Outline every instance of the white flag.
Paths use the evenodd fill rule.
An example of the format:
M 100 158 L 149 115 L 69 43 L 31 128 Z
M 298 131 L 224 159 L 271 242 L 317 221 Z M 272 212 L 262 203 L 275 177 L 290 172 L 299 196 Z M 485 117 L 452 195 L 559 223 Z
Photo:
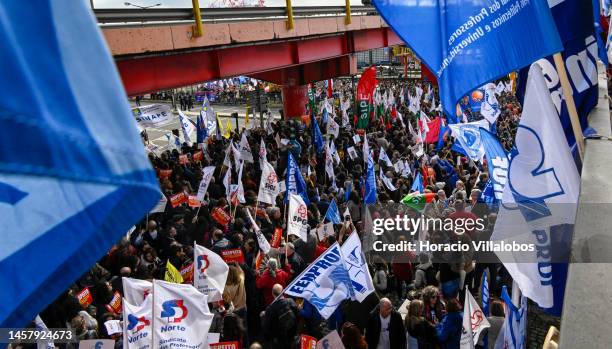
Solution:
M 400 158 L 394 165 L 394 169 L 396 173 L 401 174 L 404 168 L 404 164 L 402 160 Z
M 214 302 L 222 299 L 222 295 L 229 271 L 229 268 L 225 261 L 216 253 L 204 247 L 194 243 L 194 274 L 193 279 L 194 287 L 200 292 L 208 296 L 208 302 Z
M 495 93 L 499 95 L 504 92 L 505 88 L 504 83 L 501 81 L 500 81 L 495 88 Z
M 476 343 L 478 342 L 480 334 L 485 328 L 489 328 L 490 324 L 484 314 L 471 294 L 466 286 L 466 291 L 463 315 L 462 335 L 460 342 L 460 349 L 474 349 Z
M 223 179 L 223 185 L 225 186 L 226 190 L 226 197 L 229 203 L 230 201 L 231 203 L 231 169 L 231 164 L 230 167 L 228 167 Z
M 185 116 L 182 112 L 181 110 L 178 111 L 179 115 L 179 121 L 181 124 L 181 126 L 185 142 L 190 143 L 192 143 L 192 140 L 191 135 L 196 133 L 196 129 L 195 126 L 192 121 Z
M 267 162 L 267 151 L 266 147 L 263 136 L 261 139 L 259 150 L 259 156 L 260 168 L 263 172 L 264 167 L 262 163 Z
M 338 153 L 334 143 L 333 140 L 330 140 L 329 144 L 329 148 L 333 157 L 335 163 L 338 165 L 340 164 L 341 160 Z
M 158 202 L 149 213 L 151 214 L 153 213 L 164 212 L 166 208 L 167 202 L 167 198 L 162 194 L 159 201 Z
M 381 167 L 380 170 L 379 176 L 381 180 L 390 191 L 394 191 L 398 189 L 393 185 L 393 184 L 390 178 L 386 177 Z
M 362 149 L 364 161 L 367 164 L 370 157 L 370 149 L 367 137 L 367 135 L 364 131 L 364 139 Z
M 243 132 L 240 144 L 239 143 L 240 151 L 240 159 L 246 162 L 253 163 L 253 158 L 250 146 L 248 142 L 247 137 L 245 132 Z
M 404 160 L 404 167 L 403 165 L 401 176 L 405 178 L 409 177 L 411 175 L 411 171 L 410 166 L 407 160 Z
M 238 182 L 235 191 L 232 195 L 232 196 L 236 195 L 235 196 L 240 203 L 246 203 L 246 201 L 244 195 L 244 189 L 242 181 L 242 177 L 244 162 L 241 162 L 238 175 Z
M 213 314 L 209 312 L 207 304 L 207 297 L 195 289 L 192 285 L 171 283 L 154 279 L 154 300 L 153 317 L 154 335 L 153 348 L 181 348 L 202 349 L 206 348 L 206 339 L 212 322 Z
M 383 161 L 384 161 L 387 166 L 392 167 L 393 167 L 393 165 L 391 161 L 385 151 L 384 148 L 381 147 L 380 149 L 378 162 Z
M 352 283 L 343 262 L 340 247 L 337 242 L 332 245 L 320 256 L 313 262 L 285 288 L 284 293 L 296 297 L 303 298 L 316 308 L 321 316 L 326 319 L 330 317 L 342 301 L 351 297 L 353 290 Z
M 550 227 L 562 224 L 574 224 L 578 197 L 580 189 L 580 178 L 568 145 L 557 113 L 539 65 L 533 64 L 530 69 L 527 84 L 523 112 L 516 135 L 516 153 L 510 160 L 507 183 L 504 189 L 500 210 L 491 240 L 505 241 L 511 243 L 535 244 L 535 251 L 515 253 L 496 252 L 506 268 L 525 296 L 531 299 L 545 309 L 553 306 L 553 286 Z M 523 204 L 516 207 L 517 200 Z M 523 205 L 529 200 L 532 204 Z
M 47 333 L 47 337 L 52 337 L 52 333 L 51 332 L 47 332 L 48 328 L 42 319 L 39 315 L 37 315 L 34 321 L 36 329 L 40 331 L 46 331 L 44 332 Z M 47 339 L 37 341 L 37 349 L 55 349 L 55 345 L 53 341 L 51 338 L 47 338 Z
M 335 177 L 333 164 L 334 160 L 333 159 L 332 152 L 328 144 L 326 144 L 325 155 L 325 170 L 327 174 L 330 179 L 334 179 Z
M 478 121 L 466 123 L 447 125 L 451 128 L 452 135 L 466 152 L 468 156 L 474 161 L 482 161 L 485 153 L 481 140 L 479 128 L 489 129 L 489 125 L 487 120 L 483 119 Z
M 230 143 L 230 144 L 233 155 L 234 162 L 235 168 L 239 168 L 240 167 L 241 153 L 239 149 L 237 148 L 233 142 L 232 140 Z
M 257 201 L 262 202 L 272 205 L 276 205 L 276 198 L 280 191 L 278 180 L 277 176 L 272 165 L 266 161 L 261 163 L 262 167 L 262 172 Z
M 291 234 L 300 237 L 303 241 L 307 241 L 308 229 L 308 212 L 307 207 L 304 201 L 300 195 L 289 194 L 288 225 L 287 230 L 287 234 Z
M 127 277 L 122 277 L 122 282 L 124 298 L 130 303 L 137 306 L 143 303 L 143 302 L 152 291 L 152 283 L 148 281 L 144 280 L 131 278 Z
M 484 99 L 481 105 L 481 115 L 491 124 L 495 123 L 498 117 L 501 113 L 500 107 L 498 102 L 495 96 L 495 85 L 491 83 L 484 86 Z
M 141 305 L 130 304 L 125 297 L 122 302 L 123 312 L 123 349 L 146 349 L 150 348 L 153 340 L 152 331 L 153 331 L 152 324 L 153 297 L 147 297 Z
M 364 299 L 375 290 L 365 257 L 363 253 L 360 239 L 356 231 L 355 231 L 349 235 L 349 236 L 341 247 L 341 251 L 344 265 L 349 275 L 354 293 L 352 298 L 362 303 Z
M 215 166 L 207 166 L 209 167 L 205 167 L 202 171 L 202 179 L 199 185 L 198 191 L 197 194 L 197 199 L 202 202 L 204 201 L 204 197 L 206 193 L 211 180 L 212 179 L 215 168 Z
M 327 335 L 317 342 L 316 349 L 345 349 L 345 347 L 339 335 L 337 330 L 330 331 Z
M 258 243 L 260 249 L 264 254 L 268 254 L 270 252 L 271 248 L 270 244 L 269 243 L 257 225 L 255 221 L 250 213 L 250 212 L 247 208 L 246 212 L 255 232 Z
M 336 138 L 339 136 L 339 125 L 335 122 L 334 118 L 330 116 L 326 127 L 326 134 L 331 135 L 333 135 L 335 139 Z

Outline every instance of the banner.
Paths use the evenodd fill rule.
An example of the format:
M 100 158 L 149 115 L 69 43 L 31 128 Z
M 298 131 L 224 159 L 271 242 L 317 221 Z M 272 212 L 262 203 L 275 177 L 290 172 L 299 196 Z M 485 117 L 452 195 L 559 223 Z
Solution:
M 306 335 L 300 335 L 300 349 L 316 349 L 317 340 L 314 337 Z
M 124 298 L 130 303 L 134 305 L 140 305 L 145 299 L 152 291 L 152 283 L 148 281 L 144 280 L 131 278 L 127 277 L 122 277 L 122 281 Z
M 278 180 L 278 178 L 272 165 L 266 161 L 260 162 L 262 168 L 262 172 L 257 201 L 262 202 L 272 205 L 276 205 L 276 199 L 280 191 Z
M 196 290 L 193 286 L 184 284 L 174 284 L 154 279 L 154 302 L 153 315 L 154 335 L 153 348 L 180 348 L 205 349 L 208 332 L 212 322 L 213 314 L 209 312 L 207 304 L 207 297 Z
M 311 233 L 316 233 L 320 242 L 327 238 L 327 236 L 335 236 L 335 233 L 333 223 L 329 222 L 329 223 L 324 224 L 317 228 L 313 229 L 311 229 Z
M 203 294 L 208 296 L 208 302 L 214 302 L 222 299 L 222 295 L 229 271 L 229 267 L 223 259 L 223 258 L 214 252 L 200 245 L 194 244 L 194 260 L 196 264 L 194 270 L 194 285 L 197 290 Z
M 344 266 L 349 275 L 351 281 L 353 292 L 351 298 L 359 302 L 363 302 L 367 296 L 375 291 L 373 283 L 362 248 L 358 233 L 355 231 L 349 235 L 349 236 L 343 244 L 341 250 Z
M 181 193 L 176 194 L 171 197 L 170 198 L 171 205 L 174 209 L 175 208 L 184 203 L 186 203 L 188 202 L 188 198 L 186 194 L 183 192 L 179 192 Z
M 415 53 L 426 67 L 435 73 L 440 91 L 440 99 L 447 115 L 454 115 L 456 102 L 471 90 L 521 67 L 527 66 L 538 59 L 562 50 L 562 46 L 546 0 L 473 2 L 402 2 L 374 0 L 373 3 L 384 20 Z M 498 59 L 492 59 L 485 54 L 495 54 Z
M 194 269 L 194 263 L 192 262 L 187 265 L 182 267 L 179 272 L 180 272 L 184 284 L 191 284 L 193 283 Z
M 373 111 L 372 101 L 374 89 L 378 85 L 378 81 L 376 78 L 376 67 L 374 66 L 364 70 L 358 83 L 356 96 L 358 108 L 358 119 L 356 127 L 358 129 L 365 129 L 369 126 L 370 116 Z
M 152 333 L 153 330 L 151 325 L 152 319 L 153 301 L 153 297 L 148 297 L 139 305 L 130 304 L 125 298 L 123 302 L 123 349 L 150 349 L 152 340 L 153 340 Z
M 86 287 L 77 294 L 77 298 L 79 302 L 83 308 L 87 308 L 93 301 L 93 299 L 90 290 Z
M 115 291 L 111 300 L 108 304 L 104 305 L 107 311 L 115 314 L 119 314 L 122 312 L 121 295 L 118 291 Z
M 202 202 L 204 201 L 204 198 L 211 180 L 213 176 L 215 170 L 215 166 L 209 166 L 202 169 L 202 179 L 199 185 L 197 195 L 196 195 L 198 200 Z
M 240 264 L 244 263 L 244 255 L 242 251 L 242 249 L 238 248 L 234 249 L 230 249 L 222 250 L 221 252 L 221 256 L 223 260 L 227 263 L 235 262 Z
M 162 126 L 172 121 L 172 115 L 171 106 L 167 104 L 151 104 L 153 105 L 139 106 L 141 107 L 132 108 L 132 112 L 135 119 L 139 126 L 144 128 L 151 127 L 157 127 Z
M 462 333 L 460 341 L 460 349 L 474 349 L 476 343 L 478 342 L 480 334 L 483 330 L 490 327 L 490 324 L 466 286 L 466 292 L 463 312 L 464 316 L 463 315 Z
M 233 342 L 225 342 L 211 343 L 209 346 L 210 349 L 240 349 L 240 343 L 236 341 L 231 341 Z
M 316 308 L 323 318 L 328 319 L 340 304 L 344 300 L 353 297 L 353 290 L 350 278 L 344 266 L 341 253 L 340 247 L 337 242 L 332 245 L 321 255 L 313 262 L 285 288 L 284 293 L 296 297 L 303 298 Z
M 305 242 L 307 241 L 308 229 L 308 210 L 306 205 L 300 196 L 292 194 L 290 194 L 289 204 L 288 209 L 288 218 L 287 235 L 295 235 L 301 238 Z

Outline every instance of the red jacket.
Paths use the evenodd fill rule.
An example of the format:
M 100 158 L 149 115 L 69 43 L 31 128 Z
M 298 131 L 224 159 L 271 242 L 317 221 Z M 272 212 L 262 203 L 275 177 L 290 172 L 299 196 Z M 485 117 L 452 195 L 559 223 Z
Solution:
M 287 272 L 281 269 L 276 269 L 276 277 L 272 277 L 269 270 L 267 268 L 264 272 L 256 277 L 256 287 L 262 291 L 264 296 L 265 304 L 266 308 L 270 304 L 271 304 L 275 297 L 272 294 L 272 288 L 275 284 L 279 284 L 284 287 L 289 283 L 290 276 Z

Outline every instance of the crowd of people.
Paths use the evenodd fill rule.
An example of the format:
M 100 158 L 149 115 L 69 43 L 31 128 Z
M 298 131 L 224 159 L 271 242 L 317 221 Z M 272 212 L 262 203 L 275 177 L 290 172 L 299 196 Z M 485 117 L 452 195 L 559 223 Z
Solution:
M 492 232 L 496 216 L 494 210 L 481 202 L 481 194 L 488 177 L 487 168 L 452 149 L 453 139 L 449 136 L 438 143 L 426 144 L 423 156 L 417 157 L 414 150 L 418 141 L 406 125 L 418 129 L 418 117 L 409 108 L 407 94 L 413 95 L 416 88 L 434 93 L 422 95 L 421 107 L 431 119 L 442 116 L 436 106 L 437 88 L 424 81 L 394 80 L 381 83 L 378 89 L 382 95 L 393 96 L 393 105 L 375 109 L 365 133 L 376 163 L 376 173 L 383 172 L 393 185 L 393 191 L 377 176 L 377 203 L 365 206 L 362 194 L 365 172 L 361 143 L 354 143 L 356 106 L 353 92 L 348 84 L 334 85 L 333 113 L 329 116 L 342 126 L 342 104 L 349 101 L 350 127 L 341 126 L 339 136 L 333 140 L 340 161 L 334 165 L 335 179 L 326 178 L 325 155 L 316 150 L 309 127 L 299 120 L 271 122 L 269 127 L 245 130 L 251 149 L 258 150 L 262 139 L 266 146 L 267 160 L 282 180 L 290 152 L 301 168 L 307 186 L 309 227 L 313 229 L 320 226 L 330 203 L 335 200 L 342 212 L 348 209 L 351 218 L 335 226 L 335 233 L 320 241 L 315 232 L 308 233 L 307 242 L 292 235 L 287 237 L 285 193 L 278 194 L 276 206 L 256 202 L 261 174 L 258 154 L 254 151 L 254 162 L 244 164 L 242 175 L 245 202 L 237 204 L 228 199 L 223 181 L 227 167 L 224 162 L 229 141 L 240 143 L 241 135 L 237 129 L 228 139 L 210 134 L 202 158 L 193 156 L 202 150 L 201 145 L 183 143 L 181 147 L 148 156 L 158 175 L 161 189 L 168 199 L 182 191 L 193 196 L 197 192 L 204 166 L 216 166 L 214 174 L 201 207 L 172 206 L 170 199 L 162 212 L 150 213 L 93 267 L 40 314 L 49 328 L 74 328 L 80 339 L 113 338 L 121 348 L 121 334 L 108 335 L 102 323 L 122 315 L 108 307 L 116 291 L 123 294 L 121 278 L 163 279 L 168 261 L 180 270 L 192 263 L 194 242 L 220 254 L 226 249 L 242 249 L 244 262 L 231 262 L 222 300 L 208 305 L 215 315 L 209 332 L 220 333 L 220 341 L 238 341 L 241 348 L 297 348 L 299 335 L 304 334 L 320 339 L 331 331 L 337 331 L 347 349 L 418 348 L 459 348 L 462 326 L 462 309 L 465 285 L 478 299 L 482 272 L 488 270 L 492 298 L 488 346 L 492 348 L 504 316 L 504 305 L 498 299 L 502 285 L 510 286 L 511 282 L 501 263 L 478 263 L 473 255 L 466 254 L 459 263 L 441 263 L 427 253 L 408 255 L 406 259 L 392 261 L 374 253 L 368 254 L 369 266 L 376 291 L 361 302 L 346 299 L 327 321 L 307 301 L 282 295 L 285 287 L 333 243 L 343 243 L 354 230 L 364 240 L 371 233 L 366 217 L 391 217 L 397 213 L 386 204 L 399 202 L 410 192 L 416 173 L 423 173 L 424 192 L 434 194 L 434 199 L 426 205 L 423 213 L 429 217 L 479 217 L 485 220 L 487 227 L 481 232 L 459 236 L 450 231 L 424 231 L 430 240 L 449 241 L 453 239 L 486 240 Z M 496 134 L 507 151 L 512 147 L 521 109 L 513 93 L 503 92 L 498 97 L 501 113 L 497 121 Z M 278 228 L 283 232 L 280 246 L 271 250 L 259 264 L 256 258 L 260 249 L 246 210 L 255 214 L 257 224 L 266 238 L 270 241 Z M 327 88 L 315 84 L 314 119 L 325 130 L 321 104 L 326 98 Z M 383 149 L 393 163 L 402 162 L 409 165 L 410 171 L 399 171 L 378 160 Z M 84 309 L 76 294 L 86 287 L 90 289 L 93 301 Z M 469 121 L 478 120 L 481 116 L 467 108 L 464 112 Z M 238 182 L 237 168 L 232 168 L 231 183 Z M 347 150 L 352 146 L 359 155 L 354 159 Z M 188 156 L 188 162 L 178 161 L 184 153 Z M 414 209 L 405 206 L 408 215 Z

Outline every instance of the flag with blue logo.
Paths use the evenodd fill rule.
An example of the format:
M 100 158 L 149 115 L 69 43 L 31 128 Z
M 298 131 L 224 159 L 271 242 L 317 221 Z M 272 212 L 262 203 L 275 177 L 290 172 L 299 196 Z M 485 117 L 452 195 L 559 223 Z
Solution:
M 557 258 L 557 254 L 566 255 L 569 251 L 561 249 L 561 242 L 569 238 L 567 234 L 562 234 L 560 228 L 574 224 L 578 197 L 580 189 L 580 178 L 568 145 L 563 136 L 563 129 L 560 122 L 543 74 L 539 65 L 531 65 L 522 116 L 516 134 L 515 148 L 511 153 L 507 179 L 502 196 L 502 202 L 491 240 L 529 244 L 535 245 L 535 250 L 526 252 L 496 252 L 502 262 L 525 296 L 531 299 L 543 308 L 551 308 L 562 304 L 562 300 L 554 297 L 555 293 L 562 296 L 565 283 L 563 275 L 555 271 L 556 265 L 563 266 L 565 261 Z M 558 234 L 551 240 L 551 230 Z
M 423 180 L 422 176 L 420 172 L 417 172 L 411 188 L 411 191 L 414 192 L 424 193 L 424 189 Z
M 159 201 L 161 195 L 156 177 L 147 158 L 114 62 L 88 5 L 82 1 L 60 0 L 34 0 L 29 2 L 11 1 L 0 2 L 0 44 L 2 55 L 0 70 L 0 90 L 4 97 L 0 102 L 0 235 L 0 303 L 0 327 L 23 327 L 33 320 L 36 315 L 90 268 L 116 242 Z
M 181 110 L 178 110 L 179 117 L 179 121 L 181 125 L 182 133 L 183 133 L 184 141 L 188 143 L 192 143 L 192 134 L 196 132 L 196 128 L 192 121 L 187 117 L 184 114 Z
M 198 116 L 196 122 L 196 142 L 199 143 L 203 143 L 206 139 L 208 137 L 207 126 L 206 128 L 207 122 L 206 123 L 207 118 L 206 113 L 202 110 Z
M 456 141 L 465 152 L 467 156 L 471 158 L 474 161 L 482 161 L 485 152 L 481 140 L 479 128 L 489 129 L 489 123 L 483 119 L 478 121 L 473 122 L 448 125 L 451 129 L 452 134 Z
M 312 120 L 313 121 L 311 121 L 313 133 L 313 143 L 316 147 L 317 153 L 321 154 L 323 150 L 324 142 L 323 136 L 316 120 L 313 115 Z
M 480 112 L 483 117 L 491 124 L 495 124 L 497 119 L 501 113 L 501 109 L 497 100 L 495 91 L 497 87 L 492 83 L 487 83 L 483 88 L 484 92 L 483 101 L 481 105 Z
M 482 202 L 486 204 L 490 209 L 494 209 L 496 207 L 500 200 L 496 198 L 492 180 L 489 178 L 485 184 L 478 202 Z
M 341 251 L 345 268 L 349 275 L 353 290 L 353 295 L 352 299 L 362 303 L 367 296 L 375 291 L 371 275 L 368 268 L 367 262 L 364 255 L 360 239 L 357 231 L 353 231 L 345 241 L 341 247 Z
M 377 199 L 377 192 L 376 179 L 374 167 L 374 162 L 371 153 L 369 155 L 368 153 L 367 171 L 364 186 L 364 204 L 372 204 L 376 203 Z
M 562 54 L 572 89 L 574 101 L 578 112 L 582 131 L 588 126 L 588 113 L 596 106 L 598 99 L 598 86 L 597 67 L 598 47 L 594 25 L 593 8 L 591 1 L 577 0 L 550 1 L 551 11 L 563 44 Z M 547 85 L 552 96 L 554 104 L 562 124 L 566 138 L 570 147 L 575 147 L 575 140 L 565 100 L 562 96 L 562 90 L 560 80 L 552 56 L 548 56 L 535 62 L 540 66 L 547 81 Z M 517 94 L 520 101 L 524 97 L 529 67 L 520 70 L 519 74 Z
M 481 293 L 482 311 L 485 317 L 490 317 L 489 303 L 490 305 L 490 297 L 488 277 L 487 271 L 485 270 L 482 275 L 481 288 Z M 483 347 L 488 349 L 488 333 L 486 333 L 483 338 Z
M 351 278 L 344 265 L 341 249 L 337 242 L 332 245 L 320 256 L 313 262 L 285 288 L 284 293 L 291 296 L 302 298 L 315 307 L 322 317 L 328 319 L 340 304 L 346 299 L 354 297 L 354 291 Z
M 152 334 L 153 329 L 152 326 L 153 320 L 152 316 L 153 304 L 153 296 L 144 299 L 141 304 L 131 304 L 125 297 L 122 301 L 123 313 L 123 349 L 139 349 L 149 347 L 151 346 Z
M 561 43 L 546 0 L 496 2 L 488 1 L 398 1 L 375 0 L 372 2 L 386 22 L 436 76 L 440 89 L 441 101 L 447 115 L 454 113 L 455 104 L 463 96 L 475 88 L 517 69 L 528 65 L 540 58 L 562 50 Z
M 480 128 L 480 136 L 485 152 L 490 180 L 495 194 L 496 202 L 502 199 L 503 190 L 507 181 L 509 162 L 507 154 L 505 150 L 495 135 L 483 128 Z
M 325 215 L 325 219 L 327 219 L 331 222 L 335 224 L 340 224 L 342 223 L 337 204 L 335 199 L 332 199 L 332 200 L 328 206 L 328 208 Z
M 291 153 L 289 151 L 288 156 L 288 163 L 286 173 L 285 183 L 286 187 L 285 199 L 285 203 L 288 203 L 289 198 L 289 194 L 293 194 L 300 195 L 306 204 L 307 206 L 309 203 L 308 195 L 307 193 L 306 184 L 303 178 L 298 165 L 294 159 Z
M 526 344 L 527 309 L 527 303 L 526 298 L 521 296 L 520 307 L 517 307 L 512 301 L 506 286 L 503 286 L 501 298 L 506 304 L 506 312 L 505 319 L 497 338 L 494 349 L 526 349 Z

